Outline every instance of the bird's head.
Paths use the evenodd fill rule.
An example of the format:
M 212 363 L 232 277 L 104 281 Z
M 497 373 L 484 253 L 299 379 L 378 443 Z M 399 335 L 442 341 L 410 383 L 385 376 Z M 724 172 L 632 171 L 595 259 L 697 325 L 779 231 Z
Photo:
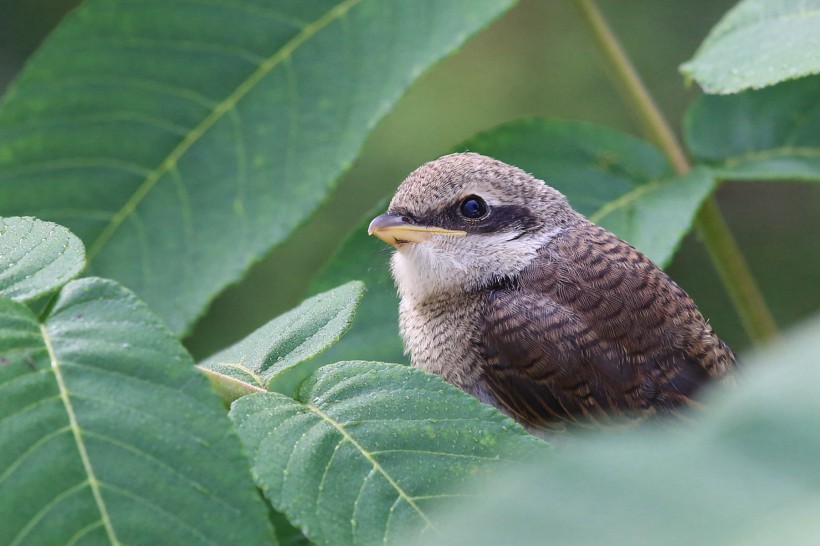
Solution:
M 392 271 L 402 297 L 422 301 L 430 297 L 473 291 L 515 276 L 534 259 L 538 250 L 578 218 L 562 194 L 518 168 L 476 153 L 459 153 L 445 156 L 419 167 L 404 180 L 397 190 L 386 212 L 372 221 L 367 231 L 397 248 L 392 260 Z

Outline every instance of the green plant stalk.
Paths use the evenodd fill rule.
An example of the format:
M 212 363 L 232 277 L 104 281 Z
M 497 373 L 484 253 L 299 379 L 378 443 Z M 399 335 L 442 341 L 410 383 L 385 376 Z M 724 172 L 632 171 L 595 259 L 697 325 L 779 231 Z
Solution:
M 715 268 L 720 277 L 748 335 L 754 343 L 762 343 L 779 336 L 776 325 L 744 257 L 741 252 L 720 211 L 714 196 L 709 196 L 702 205 L 695 219 L 695 226 Z M 678 174 L 686 174 L 691 168 L 682 146 L 646 88 L 620 43 L 593 0 L 578 0 L 579 7 L 605 57 L 614 71 L 616 81 L 622 86 L 644 129 L 660 148 Z

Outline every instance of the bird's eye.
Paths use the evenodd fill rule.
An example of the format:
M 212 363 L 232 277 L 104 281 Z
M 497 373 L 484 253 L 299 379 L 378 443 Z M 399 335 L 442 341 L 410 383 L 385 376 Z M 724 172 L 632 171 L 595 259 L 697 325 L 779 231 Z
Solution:
M 461 203 L 460 208 L 460 212 L 464 217 L 472 219 L 477 219 L 485 216 L 488 212 L 488 207 L 484 200 L 480 197 L 475 195 L 472 195 L 465 198 Z

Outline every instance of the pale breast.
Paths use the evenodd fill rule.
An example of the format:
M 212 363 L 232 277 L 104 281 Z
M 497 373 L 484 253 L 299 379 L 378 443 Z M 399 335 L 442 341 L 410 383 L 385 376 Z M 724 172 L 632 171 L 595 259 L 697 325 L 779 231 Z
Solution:
M 407 298 L 402 299 L 400 306 L 400 330 L 405 346 L 405 353 L 409 354 L 413 366 L 441 376 L 447 381 L 472 394 L 481 397 L 477 391 L 481 372 L 480 364 L 482 360 L 478 327 L 482 309 L 482 299 L 474 295 L 464 295 L 438 298 L 420 303 Z

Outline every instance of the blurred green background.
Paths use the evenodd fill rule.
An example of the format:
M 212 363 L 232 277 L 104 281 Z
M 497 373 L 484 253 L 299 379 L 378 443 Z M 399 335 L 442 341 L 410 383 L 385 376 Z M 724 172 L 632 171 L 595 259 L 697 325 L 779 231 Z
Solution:
M 573 1 L 523 0 L 495 24 L 420 79 L 389 116 L 372 133 L 359 158 L 318 213 L 285 244 L 252 268 L 242 282 L 224 291 L 185 342 L 196 357 L 203 357 L 237 339 L 302 300 L 308 282 L 346 235 L 380 199 L 388 197 L 406 174 L 422 163 L 444 154 L 475 133 L 516 118 L 533 115 L 593 121 L 639 135 L 632 113 L 622 103 Z M 727 183 L 718 192 L 718 201 L 781 327 L 790 325 L 820 308 L 820 186 L 815 184 Z M 686 86 L 676 67 L 690 57 L 711 28 L 736 1 L 732 0 L 630 0 L 602 0 L 598 1 L 660 105 L 677 130 L 688 104 L 700 92 L 694 85 Z M 41 41 L 69 10 L 80 3 L 76 0 L 6 0 L 0 3 L 0 90 L 4 90 Z M 721 337 L 739 351 L 749 343 L 697 236 L 688 236 L 668 271 L 694 298 Z

